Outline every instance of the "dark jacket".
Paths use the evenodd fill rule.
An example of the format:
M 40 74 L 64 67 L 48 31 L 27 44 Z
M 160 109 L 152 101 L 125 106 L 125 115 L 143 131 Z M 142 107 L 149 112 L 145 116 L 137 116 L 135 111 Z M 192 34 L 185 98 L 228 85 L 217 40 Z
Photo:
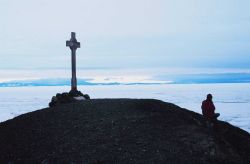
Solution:
M 214 116 L 215 112 L 215 107 L 213 103 L 213 101 L 209 100 L 204 100 L 202 103 L 201 109 L 202 107 L 202 112 L 203 116 L 210 118 Z

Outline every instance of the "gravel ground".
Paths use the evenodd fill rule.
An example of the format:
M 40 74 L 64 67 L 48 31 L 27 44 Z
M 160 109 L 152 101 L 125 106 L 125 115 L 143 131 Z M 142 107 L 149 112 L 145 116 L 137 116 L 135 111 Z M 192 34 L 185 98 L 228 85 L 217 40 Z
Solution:
M 41 163 L 45 164 L 64 163 L 75 163 L 98 164 L 122 163 L 126 164 L 133 163 L 151 164 L 166 163 L 181 163 L 185 164 L 202 163 L 223 163 L 227 164 L 234 163 L 250 163 L 250 134 L 225 122 L 219 121 L 216 129 L 206 128 L 204 119 L 201 115 L 179 107 L 173 104 L 151 99 L 93 99 L 75 103 L 59 105 L 52 108 L 48 108 L 25 114 L 0 124 L 0 163 Z

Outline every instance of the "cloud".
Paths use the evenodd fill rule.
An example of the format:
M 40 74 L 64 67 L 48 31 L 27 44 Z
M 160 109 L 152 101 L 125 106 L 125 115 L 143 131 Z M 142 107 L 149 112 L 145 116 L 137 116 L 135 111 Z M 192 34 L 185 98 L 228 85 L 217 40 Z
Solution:
M 250 36 L 250 2 L 246 0 L 237 1 L 231 0 L 206 0 L 202 1 L 196 0 L 128 0 L 124 1 L 118 0 L 74 0 L 70 1 L 62 0 L 55 0 L 51 1 L 47 0 L 32 0 L 12 1 L 2 0 L 0 3 L 0 28 L 1 32 L 0 39 L 0 45 L 5 48 L 0 49 L 0 67 L 24 67 L 28 64 L 32 67 L 63 67 L 69 55 L 69 49 L 65 46 L 65 42 L 70 36 L 70 31 L 75 31 L 78 39 L 82 44 L 82 48 L 77 50 L 78 63 L 81 65 L 107 67 L 111 66 L 118 67 L 122 65 L 126 67 L 185 66 L 195 66 L 199 67 L 204 65 L 211 66 L 211 64 L 219 67 L 233 64 L 237 67 L 245 66 L 249 58 Z M 237 63 L 233 63 L 237 59 Z

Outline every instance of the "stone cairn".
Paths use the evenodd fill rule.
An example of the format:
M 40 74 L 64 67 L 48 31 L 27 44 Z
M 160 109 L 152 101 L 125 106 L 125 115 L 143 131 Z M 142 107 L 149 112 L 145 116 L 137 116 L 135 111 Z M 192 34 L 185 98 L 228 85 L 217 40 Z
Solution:
M 69 94 L 68 92 L 61 93 L 57 93 L 56 96 L 53 96 L 50 103 L 49 102 L 49 107 L 53 107 L 58 105 L 61 104 L 71 103 L 74 102 L 86 100 L 90 100 L 90 96 L 88 94 L 84 94 L 80 92 L 82 91 L 72 92 L 70 90 Z

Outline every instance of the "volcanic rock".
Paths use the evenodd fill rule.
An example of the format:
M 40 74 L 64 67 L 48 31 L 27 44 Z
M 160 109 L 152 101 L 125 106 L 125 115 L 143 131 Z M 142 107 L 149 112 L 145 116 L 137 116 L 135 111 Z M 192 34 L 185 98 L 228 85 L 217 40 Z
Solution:
M 47 108 L 33 112 L 21 115 L 11 120 L 6 121 L 0 124 L 0 163 L 76 163 L 84 163 L 88 164 L 101 163 L 117 163 L 121 164 L 138 163 L 155 163 L 192 164 L 196 163 L 209 164 L 237 164 L 250 163 L 250 134 L 242 129 L 233 126 L 226 122 L 218 121 L 217 127 L 212 129 L 206 127 L 206 122 L 200 114 L 179 107 L 173 104 L 157 100 L 145 99 L 93 99 L 71 103 L 61 104 L 51 108 Z

